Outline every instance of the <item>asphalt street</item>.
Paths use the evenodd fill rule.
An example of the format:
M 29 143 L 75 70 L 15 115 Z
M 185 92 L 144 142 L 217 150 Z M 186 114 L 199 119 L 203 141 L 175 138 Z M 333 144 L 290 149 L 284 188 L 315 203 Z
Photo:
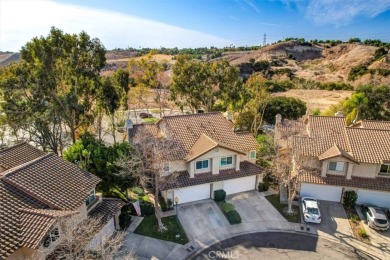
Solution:
M 379 259 L 364 252 L 343 244 L 331 241 L 314 236 L 294 233 L 268 232 L 266 233 L 262 232 L 237 236 L 223 241 L 208 248 L 196 255 L 190 258 L 195 260 L 212 259 L 261 259 L 324 259 Z

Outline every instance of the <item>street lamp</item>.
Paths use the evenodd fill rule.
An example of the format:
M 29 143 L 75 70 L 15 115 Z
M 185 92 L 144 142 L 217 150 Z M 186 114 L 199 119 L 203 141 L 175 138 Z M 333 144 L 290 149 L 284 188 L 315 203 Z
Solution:
M 176 196 L 175 195 L 174 202 L 176 205 L 176 221 L 177 225 L 176 238 L 180 238 L 179 229 L 178 214 L 178 206 L 179 198 Z

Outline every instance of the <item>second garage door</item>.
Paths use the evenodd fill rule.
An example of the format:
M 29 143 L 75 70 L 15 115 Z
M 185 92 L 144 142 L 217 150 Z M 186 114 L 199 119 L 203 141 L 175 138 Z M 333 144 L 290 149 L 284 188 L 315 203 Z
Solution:
M 388 208 L 390 204 L 390 194 L 389 192 L 385 192 L 368 190 L 358 190 L 357 195 L 358 195 L 357 202 L 355 203 L 359 204 L 366 203 L 370 203 L 381 207 L 385 207 Z
M 246 191 L 253 190 L 255 189 L 256 176 L 251 176 L 249 177 L 239 178 L 231 180 L 224 181 L 223 184 L 223 188 L 226 192 L 227 195 Z
M 301 186 L 300 197 L 310 197 L 321 200 L 340 202 L 341 201 L 342 187 L 335 186 L 321 185 L 312 184 L 306 183 L 302 183 Z
M 185 188 L 177 189 L 174 192 L 174 197 L 178 196 L 179 200 L 179 204 L 201 200 L 210 198 L 210 184 L 205 184 L 201 185 L 193 186 Z

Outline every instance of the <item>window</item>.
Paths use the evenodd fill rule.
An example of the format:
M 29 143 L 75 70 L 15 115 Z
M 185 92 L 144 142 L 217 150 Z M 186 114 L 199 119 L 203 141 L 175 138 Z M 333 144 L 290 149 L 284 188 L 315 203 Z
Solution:
M 90 194 L 86 202 L 86 206 L 87 206 L 92 202 L 95 200 L 95 190 L 92 190 L 90 193 Z
M 329 170 L 332 171 L 336 171 L 343 172 L 345 168 L 345 162 L 330 162 L 329 166 Z
M 250 159 L 256 159 L 256 151 L 250 151 L 249 158 Z
M 169 163 L 164 163 L 163 167 L 163 171 L 165 172 L 169 172 Z
M 196 168 L 197 170 L 202 169 L 207 169 L 209 166 L 209 161 L 207 160 L 200 160 L 202 161 L 197 161 L 196 164 Z
M 222 157 L 221 159 L 221 163 L 220 161 L 221 166 L 231 165 L 233 164 L 233 160 L 232 156 L 228 156 L 230 157 Z
M 380 174 L 384 174 L 388 175 L 386 174 L 390 175 L 390 164 L 382 164 L 380 168 Z
M 51 234 L 48 234 L 43 243 L 43 245 L 46 249 L 48 247 L 59 238 L 59 230 L 58 228 L 54 228 L 50 233 Z

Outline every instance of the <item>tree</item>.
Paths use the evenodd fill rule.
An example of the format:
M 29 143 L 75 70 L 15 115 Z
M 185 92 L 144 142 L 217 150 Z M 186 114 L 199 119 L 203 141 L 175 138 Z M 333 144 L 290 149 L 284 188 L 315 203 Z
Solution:
M 249 113 L 252 120 L 250 129 L 253 135 L 257 137 L 260 129 L 263 123 L 264 114 L 271 98 L 270 93 L 266 89 L 264 84 L 265 80 L 261 75 L 255 74 L 250 77 L 244 85 L 245 91 L 246 89 L 247 97 L 248 101 L 245 107 Z
M 300 99 L 289 97 L 279 96 L 281 97 L 272 97 L 268 104 L 265 110 L 264 117 L 265 121 L 271 124 L 275 124 L 275 117 L 277 114 L 281 114 L 283 118 L 296 120 L 306 114 L 306 106 L 305 102 L 301 101 Z
M 207 112 L 212 111 L 217 100 L 219 99 L 224 107 L 235 107 L 242 97 L 241 93 L 242 89 L 241 85 L 242 81 L 237 67 L 230 66 L 228 62 L 224 60 L 215 62 L 205 62 L 194 60 L 189 55 L 179 55 L 173 68 L 173 82 L 170 88 L 171 92 L 171 98 L 182 111 L 185 106 L 189 107 L 193 113 L 201 106 Z
M 101 228 L 101 217 L 90 217 L 80 222 L 79 218 L 75 217 L 75 218 L 64 220 L 59 223 L 61 231 L 53 251 L 42 250 L 40 253 L 46 255 L 46 259 L 62 259 L 66 260 L 81 259 L 98 259 L 107 260 L 112 259 L 120 253 L 121 253 L 122 258 L 127 259 L 135 259 L 135 258 L 132 252 L 122 252 L 122 246 L 127 233 L 123 231 L 118 231 L 111 237 L 103 243 L 100 243 L 93 251 L 88 248 L 90 243 L 96 234 Z
M 175 183 L 177 176 L 177 172 L 170 173 L 168 176 L 164 171 L 164 165 L 168 162 L 180 151 L 179 145 L 173 140 L 157 136 L 146 127 L 138 129 L 136 134 L 133 139 L 139 154 L 131 154 L 126 161 L 118 162 L 121 166 L 122 172 L 120 173 L 126 176 L 130 175 L 138 179 L 143 187 L 152 187 L 154 191 L 154 197 L 155 215 L 157 219 L 159 232 L 163 232 L 167 229 L 163 224 L 161 220 L 161 213 L 158 204 L 158 200 L 162 187 Z
M 363 85 L 356 88 L 356 93 L 363 93 L 368 100 L 368 102 L 362 105 L 360 111 L 360 118 L 368 120 L 390 120 L 390 86 L 377 86 L 377 87 L 370 85 Z
M 69 129 L 72 142 L 76 142 L 76 132 L 80 127 L 89 125 L 93 120 L 92 107 L 94 102 L 96 90 L 99 86 L 99 73 L 105 64 L 105 49 L 98 39 L 91 39 L 87 33 L 83 32 L 79 34 L 67 34 L 58 29 L 53 27 L 47 37 L 34 38 L 21 49 L 21 62 L 11 65 L 7 72 L 7 76 L 1 80 L 1 87 L 5 92 L 5 110 L 8 120 L 20 128 L 27 131 L 33 136 L 33 140 L 39 143 L 44 149 L 48 147 L 58 154 L 64 144 L 62 129 Z
M 354 93 L 356 94 L 352 94 L 351 98 L 346 100 L 343 105 L 344 105 L 344 108 L 348 114 L 346 118 L 347 124 L 354 123 L 356 123 L 360 116 L 360 112 L 361 112 L 363 106 L 368 104 L 368 99 L 365 95 L 364 93 Z
M 162 85 L 160 79 L 161 75 L 164 71 L 164 67 L 156 61 L 152 56 L 156 53 L 152 51 L 147 55 L 139 59 L 131 59 L 128 65 L 130 72 L 130 74 L 134 80 L 135 88 L 143 89 L 144 88 L 151 89 L 155 95 L 155 102 L 159 105 L 160 117 L 162 116 L 163 106 L 163 100 L 162 102 L 164 88 L 163 90 Z

